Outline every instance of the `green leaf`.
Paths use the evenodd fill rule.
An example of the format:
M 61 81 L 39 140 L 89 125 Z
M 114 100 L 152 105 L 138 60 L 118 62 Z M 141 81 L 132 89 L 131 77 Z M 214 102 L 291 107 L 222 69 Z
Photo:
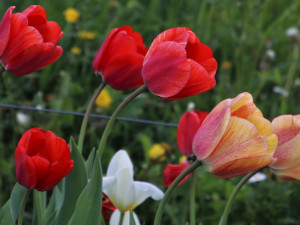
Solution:
M 94 159 L 95 159 L 95 148 L 93 148 L 88 157 L 88 159 L 87 159 L 85 164 L 86 166 L 88 177 L 90 177 L 92 172 Z
M 44 225 L 48 225 L 53 224 L 53 222 L 58 211 L 61 207 L 62 203 L 62 194 L 59 189 L 58 187 L 55 187 L 50 198 L 49 203 L 43 215 L 42 223 L 40 224 Z
M 12 191 L 10 198 L 10 203 L 11 211 L 14 222 L 16 222 L 17 219 L 21 208 L 22 204 L 21 204 L 24 197 L 26 193 L 27 190 L 28 189 L 18 183 L 16 183 Z
M 102 172 L 99 154 L 97 151 L 96 156 L 94 161 L 92 174 L 89 182 L 85 188 L 82 192 L 78 199 L 74 213 L 68 225 L 78 225 L 89 224 L 96 225 L 100 224 L 101 211 L 102 203 Z
M 134 218 L 133 211 L 130 211 L 130 225 L 136 225 Z
M 0 210 L 0 224 L 7 225 L 14 225 L 15 223 L 14 218 L 13 220 L 12 214 L 10 208 L 11 210 L 10 200 L 8 200 L 2 207 Z
M 70 145 L 72 150 L 71 157 L 74 161 L 74 167 L 72 171 L 64 180 L 63 190 L 63 194 L 64 200 L 57 219 L 56 225 L 67 225 L 74 211 L 77 200 L 80 194 L 86 185 L 87 183 L 87 172 L 85 166 L 84 160 L 82 156 L 78 150 L 77 146 L 72 136 L 70 140 Z

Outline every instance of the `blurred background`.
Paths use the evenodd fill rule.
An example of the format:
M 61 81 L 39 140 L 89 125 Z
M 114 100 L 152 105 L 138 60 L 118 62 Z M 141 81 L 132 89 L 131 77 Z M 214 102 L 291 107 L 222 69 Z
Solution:
M 262 0 L 243 1 L 233 0 L 73 0 L 66 1 L 50 0 L 0 0 L 0 13 L 1 19 L 8 7 L 16 5 L 14 12 L 22 11 L 32 4 L 38 4 L 46 9 L 48 19 L 59 23 L 64 33 L 63 39 L 58 43 L 65 49 L 62 57 L 50 66 L 26 76 L 20 77 L 4 72 L 0 80 L 0 103 L 23 105 L 41 109 L 53 109 L 78 112 L 84 112 L 93 93 L 101 81 L 92 70 L 92 61 L 101 44 L 111 29 L 119 26 L 130 25 L 143 36 L 147 48 L 159 33 L 168 28 L 182 26 L 191 28 L 203 43 L 211 47 L 219 66 L 216 76 L 217 85 L 213 90 L 199 95 L 171 102 L 163 102 L 146 91 L 127 106 L 120 116 L 124 117 L 176 124 L 187 109 L 193 108 L 208 112 L 221 100 L 234 97 L 240 93 L 246 91 L 252 94 L 255 102 L 266 118 L 271 119 L 282 114 L 300 114 L 299 34 L 300 22 L 300 1 Z M 154 183 L 162 189 L 162 171 L 166 163 L 177 163 L 181 155 L 176 142 L 176 127 L 123 121 L 117 121 L 109 139 L 103 160 L 103 171 L 106 171 L 107 165 L 112 155 L 119 149 L 126 149 L 133 160 L 137 179 Z M 267 225 L 300 224 L 300 182 L 284 182 L 277 180 L 267 168 L 265 181 L 247 184 L 238 195 L 229 218 L 229 224 L 240 225 Z M 77 140 L 82 120 L 81 116 L 14 109 L 0 107 L 0 207 L 6 202 L 16 180 L 14 170 L 14 151 L 22 134 L 32 126 L 50 130 L 68 141 L 71 135 Z M 240 177 L 227 180 L 217 178 L 200 168 L 197 172 L 197 224 L 217 224 L 229 196 Z M 189 204 L 187 192 L 189 185 L 188 181 L 177 189 L 167 207 L 162 224 L 171 224 L 178 225 L 187 224 Z M 102 102 L 94 106 L 93 113 L 109 115 L 131 91 L 120 92 L 107 87 L 102 97 Z M 91 118 L 88 125 L 83 154 L 87 156 L 91 149 L 97 146 L 107 120 Z M 158 204 L 150 199 L 135 210 L 143 224 L 151 224 Z M 148 154 L 154 144 L 161 144 L 165 158 L 158 160 Z M 78 14 L 78 19 L 65 18 L 72 7 Z

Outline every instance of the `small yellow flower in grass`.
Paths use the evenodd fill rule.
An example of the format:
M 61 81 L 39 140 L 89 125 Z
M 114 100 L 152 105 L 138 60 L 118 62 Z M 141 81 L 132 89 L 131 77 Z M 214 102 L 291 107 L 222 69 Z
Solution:
M 222 68 L 224 70 L 226 70 L 230 69 L 231 65 L 231 62 L 227 61 L 225 61 L 224 63 L 223 61 Z
M 72 8 L 68 8 L 65 12 L 65 17 L 66 21 L 72 23 L 76 23 L 78 20 L 80 16 L 80 14 L 76 9 Z
M 95 102 L 96 106 L 100 107 L 101 108 L 107 108 L 111 105 L 112 101 L 112 99 L 109 93 L 106 89 L 103 89 L 97 98 Z
M 185 155 L 182 155 L 179 159 L 179 164 L 183 163 L 187 158 Z
M 76 46 L 71 48 L 71 52 L 75 55 L 79 55 L 81 53 L 81 49 L 78 47 Z
M 149 151 L 149 157 L 153 160 L 163 161 L 166 157 L 165 156 L 166 151 L 166 147 L 168 147 L 168 145 L 164 143 L 160 144 L 156 144 L 152 145 L 152 146 Z
M 95 38 L 95 34 L 94 32 L 86 31 L 82 31 L 78 32 L 79 39 L 80 38 L 84 40 L 91 40 Z

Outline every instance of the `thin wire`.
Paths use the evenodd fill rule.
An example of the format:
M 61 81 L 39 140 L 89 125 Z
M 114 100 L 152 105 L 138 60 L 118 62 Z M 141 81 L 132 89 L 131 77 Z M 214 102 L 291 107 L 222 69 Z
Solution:
M 53 109 L 49 109 L 39 108 L 27 106 L 18 105 L 10 104 L 0 103 L 0 107 L 7 108 L 19 109 L 26 110 L 44 112 L 51 113 L 64 114 L 76 116 L 84 116 L 84 113 L 77 112 L 71 111 L 59 110 Z M 156 125 L 163 126 L 171 127 L 175 127 L 179 126 L 177 124 L 160 122 L 147 120 L 138 119 L 123 117 L 117 117 L 117 120 L 146 124 Z M 90 114 L 90 117 L 94 118 L 109 119 L 110 119 L 110 116 L 101 115 L 97 114 Z

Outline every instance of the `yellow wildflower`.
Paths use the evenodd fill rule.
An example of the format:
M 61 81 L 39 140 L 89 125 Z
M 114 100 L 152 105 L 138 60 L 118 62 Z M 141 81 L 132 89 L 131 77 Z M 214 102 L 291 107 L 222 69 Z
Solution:
M 76 9 L 72 8 L 68 8 L 65 12 L 65 17 L 66 21 L 72 23 L 76 23 L 78 20 L 80 16 L 80 14 Z
M 96 106 L 103 108 L 107 108 L 111 105 L 112 101 L 112 99 L 109 93 L 106 89 L 103 89 L 97 98 L 95 102 Z
M 222 68 L 224 70 L 228 70 L 231 66 L 231 62 L 227 61 L 225 61 L 224 63 L 223 61 Z
M 179 164 L 183 163 L 186 159 L 186 156 L 182 155 L 179 159 Z
M 71 52 L 75 55 L 79 55 L 81 53 L 81 49 L 78 47 L 76 46 L 71 48 Z
M 165 158 L 166 149 L 165 149 L 163 144 L 156 144 L 152 145 L 152 146 L 149 151 L 149 157 L 153 160 L 163 161 L 166 157 Z
M 84 40 L 91 40 L 95 38 L 95 34 L 94 32 L 86 31 L 82 31 L 78 32 L 79 39 L 80 38 Z

